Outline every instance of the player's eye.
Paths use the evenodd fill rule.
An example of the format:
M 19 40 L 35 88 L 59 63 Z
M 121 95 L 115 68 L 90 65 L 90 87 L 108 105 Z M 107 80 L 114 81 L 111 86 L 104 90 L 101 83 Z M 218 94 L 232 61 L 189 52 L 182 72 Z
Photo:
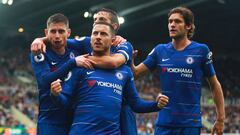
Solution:
M 59 30 L 57 31 L 61 34 L 65 33 L 65 30 Z
M 102 36 L 106 36 L 109 35 L 105 32 L 101 32 L 101 33 Z
M 95 36 L 99 35 L 98 34 L 97 30 L 96 32 L 95 30 L 92 34 Z
M 100 16 L 99 21 L 105 21 L 107 20 L 103 17 L 101 17 Z
M 54 30 L 50 30 L 51 31 L 49 32 L 54 34 L 58 31 Z

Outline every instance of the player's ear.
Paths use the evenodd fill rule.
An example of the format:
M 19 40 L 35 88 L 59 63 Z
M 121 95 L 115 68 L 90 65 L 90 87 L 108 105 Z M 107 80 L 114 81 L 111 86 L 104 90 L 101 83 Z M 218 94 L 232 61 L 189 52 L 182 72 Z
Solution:
M 118 30 L 119 26 L 117 23 L 113 23 L 112 25 L 114 29 L 114 30 Z
M 116 36 L 114 34 L 112 37 L 112 45 L 116 39 Z
M 70 37 L 71 33 L 71 29 L 69 28 L 67 31 L 67 37 Z
M 186 25 L 186 29 L 189 30 L 192 28 L 192 25 Z
M 48 29 L 47 28 L 43 31 L 45 31 L 45 35 L 47 38 L 48 34 Z

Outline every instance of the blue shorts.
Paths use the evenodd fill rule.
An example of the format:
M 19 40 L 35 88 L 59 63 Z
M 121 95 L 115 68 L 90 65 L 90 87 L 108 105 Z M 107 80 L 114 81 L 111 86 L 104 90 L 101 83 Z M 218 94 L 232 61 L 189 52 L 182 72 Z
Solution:
M 38 124 L 37 127 L 37 135 L 67 135 L 69 134 L 70 126 L 71 125 L 67 125 L 63 124 L 62 125 L 58 124 L 46 124 L 40 123 L 42 124 Z
M 199 127 L 174 127 L 160 126 L 156 126 L 155 128 L 154 135 L 200 135 L 201 128 Z

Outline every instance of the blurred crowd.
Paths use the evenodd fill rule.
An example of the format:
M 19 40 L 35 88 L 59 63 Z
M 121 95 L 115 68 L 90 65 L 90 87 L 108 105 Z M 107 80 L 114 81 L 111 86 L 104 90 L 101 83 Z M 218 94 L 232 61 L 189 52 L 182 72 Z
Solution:
M 240 61 L 239 59 L 235 59 L 231 57 L 223 57 L 218 59 L 217 59 L 214 64 L 216 68 L 217 74 L 220 82 L 221 82 L 224 92 L 225 97 L 230 98 L 239 98 L 240 96 L 240 83 L 239 85 L 240 79 L 240 72 L 237 71 L 240 69 Z
M 28 116 L 32 121 L 36 122 L 37 118 L 38 106 L 38 93 L 34 77 L 29 60 L 29 46 L 25 47 L 13 46 L 14 47 L 1 49 L 0 56 L 0 103 L 0 127 L 16 127 L 22 124 L 15 119 L 11 113 L 11 106 L 13 106 Z M 240 73 L 238 72 L 240 61 L 232 58 L 223 57 L 216 59 L 214 64 L 216 68 L 217 74 L 222 85 L 224 91 L 224 95 L 226 99 L 230 100 L 234 100 L 240 97 L 240 84 L 237 82 L 240 82 Z M 154 73 L 146 75 L 137 80 L 136 83 L 137 88 L 141 97 L 148 100 L 155 100 L 157 95 L 155 94 L 161 91 L 159 88 L 160 84 L 156 74 L 155 70 Z M 240 116 L 240 107 L 235 104 L 228 104 L 226 108 L 225 133 L 239 133 L 240 129 L 239 125 L 240 121 L 239 114 Z M 157 117 L 157 113 L 151 113 L 149 114 L 136 114 L 137 119 L 138 131 L 140 135 L 145 135 L 152 134 L 154 130 L 154 123 Z M 207 103 L 203 105 L 202 110 L 203 118 L 212 124 L 213 124 L 216 115 L 214 106 Z M 202 133 L 209 133 L 210 129 L 204 125 L 202 129 Z

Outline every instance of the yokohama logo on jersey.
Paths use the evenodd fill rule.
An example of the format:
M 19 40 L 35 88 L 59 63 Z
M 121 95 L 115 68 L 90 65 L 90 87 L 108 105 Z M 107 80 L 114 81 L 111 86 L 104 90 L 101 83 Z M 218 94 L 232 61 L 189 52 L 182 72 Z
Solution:
M 162 72 L 164 73 L 168 72 L 169 73 L 180 73 L 181 75 L 181 77 L 185 77 L 190 78 L 192 77 L 193 71 L 192 69 L 182 68 L 162 68 Z
M 98 82 L 96 83 L 100 86 L 109 87 L 115 89 L 122 90 L 122 85 L 117 84 L 109 82 L 96 81 Z

